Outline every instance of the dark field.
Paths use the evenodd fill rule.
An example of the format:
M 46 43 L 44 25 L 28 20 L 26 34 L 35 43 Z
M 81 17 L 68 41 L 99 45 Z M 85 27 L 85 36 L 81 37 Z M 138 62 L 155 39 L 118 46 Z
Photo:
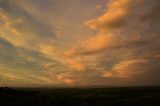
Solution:
M 0 106 L 160 106 L 160 87 L 120 87 L 118 88 L 44 88 L 27 88 L 0 88 Z

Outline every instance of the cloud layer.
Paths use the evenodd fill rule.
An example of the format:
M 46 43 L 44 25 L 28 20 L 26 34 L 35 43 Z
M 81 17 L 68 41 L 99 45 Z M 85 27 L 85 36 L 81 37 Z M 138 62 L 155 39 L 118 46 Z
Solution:
M 6 0 L 0 0 L 0 80 L 0 85 L 21 86 L 36 84 L 34 85 L 64 86 L 101 85 L 106 86 L 115 85 L 119 86 L 120 85 L 159 85 L 160 81 L 159 74 L 160 76 L 160 35 L 159 37 L 160 29 L 160 18 L 159 11 L 160 2 L 157 0 L 100 0 L 99 1 L 95 0 L 90 4 L 90 0 L 81 0 L 77 1 L 73 0 L 68 0 L 68 3 L 64 0 L 59 1 L 57 0 L 37 1 L 29 0 L 14 1 Z

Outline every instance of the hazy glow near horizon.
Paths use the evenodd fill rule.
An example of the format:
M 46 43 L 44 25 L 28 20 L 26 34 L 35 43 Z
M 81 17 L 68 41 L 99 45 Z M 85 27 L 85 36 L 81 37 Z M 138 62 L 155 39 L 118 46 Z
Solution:
M 160 9 L 160 0 L 0 0 L 0 86 L 88 86 L 92 85 L 113 86 L 156 85 L 160 85 L 160 17 L 159 13 Z

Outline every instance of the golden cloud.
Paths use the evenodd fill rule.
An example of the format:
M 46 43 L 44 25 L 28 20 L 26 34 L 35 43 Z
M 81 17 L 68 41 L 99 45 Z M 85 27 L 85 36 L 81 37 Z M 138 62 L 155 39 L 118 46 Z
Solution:
M 131 5 L 131 1 L 129 0 L 114 0 L 110 2 L 106 11 L 103 15 L 96 19 L 90 20 L 84 23 L 88 26 L 93 29 L 109 29 L 113 27 L 116 27 L 122 24 L 123 21 L 126 16 L 127 15 L 128 15 Z
M 89 52 L 93 52 L 91 53 L 96 52 L 106 49 L 108 47 L 110 47 L 112 43 L 115 39 L 114 40 L 114 36 L 107 34 L 109 35 L 99 35 L 92 38 L 85 42 L 83 46 L 84 50 L 89 53 Z
M 85 71 L 86 67 L 85 64 L 82 63 L 76 60 L 70 60 L 67 62 L 67 66 L 68 66 L 73 70 L 81 71 Z
M 78 45 L 74 48 L 69 49 L 65 51 L 63 55 L 67 57 L 78 55 L 92 54 L 100 52 L 106 49 L 108 49 L 117 45 L 117 44 L 114 43 L 118 40 L 114 35 L 107 33 L 109 34 L 106 34 L 102 32 L 99 33 L 99 34 L 85 41 L 82 41 L 79 45 L 77 44 Z
M 131 78 L 135 77 L 135 76 L 140 74 L 141 73 L 145 71 L 140 67 L 140 64 L 143 64 L 147 62 L 147 60 L 140 59 L 136 59 L 134 60 L 129 60 L 123 61 L 115 65 L 111 71 L 105 71 L 102 76 L 105 77 L 110 77 L 125 78 Z
M 67 85 L 71 85 L 75 84 L 76 81 L 71 79 L 64 79 L 64 81 L 63 79 L 64 83 L 69 84 Z
M 55 44 L 48 39 L 47 38 L 48 42 L 42 39 L 31 30 L 25 29 L 23 31 L 17 27 L 16 26 L 20 24 L 23 24 L 24 22 L 23 18 L 21 19 L 22 18 L 13 19 L 13 17 L 9 15 L 9 14 L 4 11 L 0 11 L 0 15 L 2 23 L 1 25 L 0 23 L 0 38 L 4 39 L 8 42 L 17 47 L 22 48 L 27 50 L 32 51 L 38 52 L 44 55 L 44 56 L 52 58 L 52 59 L 56 57 L 55 54 L 56 56 Z

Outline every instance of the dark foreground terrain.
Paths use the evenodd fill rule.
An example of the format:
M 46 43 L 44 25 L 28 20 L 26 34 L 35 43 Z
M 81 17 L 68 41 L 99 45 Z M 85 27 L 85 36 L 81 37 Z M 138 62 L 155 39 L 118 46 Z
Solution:
M 0 106 L 160 106 L 160 87 L 120 87 L 118 88 L 59 88 L 61 89 L 55 88 L 54 89 L 48 88 L 43 89 L 41 88 L 34 88 L 30 89 L 24 88 L 0 88 Z

